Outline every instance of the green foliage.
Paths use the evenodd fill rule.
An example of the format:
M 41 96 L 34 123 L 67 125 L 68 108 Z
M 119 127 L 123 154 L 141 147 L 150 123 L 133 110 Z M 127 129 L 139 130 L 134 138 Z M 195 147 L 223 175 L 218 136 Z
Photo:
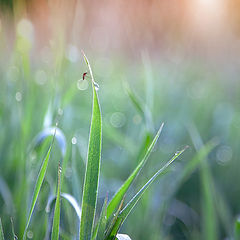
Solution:
M 98 98 L 94 84 L 94 81 L 91 68 L 87 59 L 85 55 L 84 56 L 85 60 L 89 68 L 92 80 L 93 98 L 93 109 L 92 114 L 91 127 L 89 137 L 88 157 L 85 176 L 83 192 L 82 207 L 81 221 L 80 228 L 80 240 L 88 240 L 92 238 L 93 225 L 96 209 L 96 205 L 98 189 L 100 166 L 101 152 L 102 124 L 100 108 Z
M 135 70 L 131 64 L 121 63 L 113 58 L 110 63 L 95 61 L 96 73 L 103 79 L 99 92 L 96 91 L 97 84 L 93 77 L 91 67 L 86 57 L 85 58 L 92 81 L 78 81 L 85 69 L 79 62 L 75 65 L 62 55 L 53 60 L 56 65 L 30 61 L 30 49 L 27 49 L 21 59 L 15 51 L 8 61 L 2 60 L 0 67 L 1 86 L 0 91 L 0 124 L 5 127 L 0 128 L 0 210 L 2 222 L 0 226 L 0 239 L 13 239 L 15 234 L 21 239 L 54 239 L 129 240 L 128 235 L 118 233 L 125 232 L 133 239 L 143 240 L 148 239 L 221 239 L 227 236 L 231 239 L 239 239 L 239 222 L 234 218 L 240 211 L 238 202 L 239 163 L 238 158 L 239 148 L 237 139 L 239 135 L 238 125 L 240 117 L 237 104 L 226 98 L 231 91 L 216 76 L 204 74 L 207 69 L 196 62 L 183 67 L 176 81 L 171 65 L 166 64 L 161 66 L 157 63 L 151 62 L 143 55 L 143 64 L 136 62 Z M 161 162 L 186 143 L 195 147 L 187 151 L 182 161 L 173 162 L 182 152 L 178 152 L 168 163 Z M 92 86 L 93 102 L 89 100 L 89 90 L 81 90 L 81 83 Z M 187 206 L 183 213 L 173 205 L 177 201 Z M 163 121 L 167 123 L 162 132 L 163 124 L 154 137 L 156 124 Z M 121 79 L 132 79 L 124 86 L 128 95 L 124 95 Z M 90 132 L 88 128 L 91 104 L 93 105 Z M 196 88 L 194 78 L 203 79 L 202 75 L 206 77 Z M 60 148 L 55 150 L 53 142 L 47 141 L 54 138 Z M 10 215 L 14 220 L 15 231 L 11 230 Z M 22 39 L 17 39 L 18 52 L 22 46 Z M 160 182 L 157 186 L 152 184 L 160 175 Z M 48 79 L 43 83 L 38 79 L 39 75 Z M 141 198 L 141 202 L 134 212 L 132 210 Z M 52 127 L 55 121 L 59 123 L 59 128 Z M 161 143 L 157 143 L 161 133 Z M 188 136 L 186 130 L 183 125 L 190 131 Z M 100 109 L 100 99 L 102 108 L 102 116 Z M 43 162 L 38 161 L 44 155 Z M 219 141 L 213 140 L 216 135 Z M 152 185 L 151 190 L 145 191 Z M 57 74 L 54 67 L 58 68 Z

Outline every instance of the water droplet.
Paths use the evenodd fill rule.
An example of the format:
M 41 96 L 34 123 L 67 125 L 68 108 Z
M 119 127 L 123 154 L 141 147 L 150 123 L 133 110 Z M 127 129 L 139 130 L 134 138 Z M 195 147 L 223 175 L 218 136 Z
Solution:
M 77 142 L 77 138 L 75 137 L 73 137 L 71 141 L 74 146 Z
M 62 167 L 60 165 L 59 167 L 59 173 L 63 172 L 62 171 Z
M 174 154 L 177 155 L 181 152 L 179 151 L 178 151 Z
M 33 233 L 30 229 L 27 233 L 27 238 L 32 239 L 33 237 Z
M 123 126 L 125 124 L 126 120 L 126 118 L 124 114 L 120 112 L 116 112 L 112 114 L 110 118 L 110 122 L 115 128 L 119 128 Z
M 80 80 L 77 81 L 77 88 L 80 90 L 86 90 L 88 87 L 88 81 L 80 79 Z
M 72 170 L 69 166 L 68 168 L 66 168 L 65 176 L 66 178 L 70 178 L 72 175 Z
M 96 91 L 100 90 L 99 89 L 99 85 L 95 82 L 94 81 L 94 86 Z
M 60 107 L 58 110 L 58 114 L 59 116 L 63 115 L 63 111 Z
M 137 115 L 134 115 L 133 119 L 133 123 L 136 125 L 140 124 L 142 120 L 141 116 L 139 114 L 135 114 Z
M 15 96 L 17 102 L 20 102 L 22 100 L 22 96 L 21 92 L 17 92 Z
M 231 161 L 232 157 L 233 154 L 232 149 L 231 147 L 226 145 L 223 145 L 219 147 L 216 153 L 216 160 L 218 164 L 223 166 L 227 164 Z
M 44 85 L 47 81 L 47 76 L 46 72 L 42 70 L 38 70 L 35 75 L 35 82 L 39 85 Z

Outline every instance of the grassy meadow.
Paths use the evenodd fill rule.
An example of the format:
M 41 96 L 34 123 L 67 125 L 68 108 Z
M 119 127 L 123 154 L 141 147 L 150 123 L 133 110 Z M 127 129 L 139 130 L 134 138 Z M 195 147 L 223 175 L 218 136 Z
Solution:
M 15 37 L 9 41 L 7 30 L 2 24 L 0 36 L 0 213 L 3 235 L 0 228 L 0 239 L 73 239 L 88 240 L 92 239 L 105 240 L 115 239 L 158 240 L 199 240 L 240 239 L 240 221 L 238 217 L 240 210 L 239 138 L 240 130 L 239 95 L 240 88 L 236 70 L 234 75 L 199 56 L 187 55 L 180 60 L 137 48 L 133 57 L 124 52 L 120 54 L 104 54 L 88 47 L 84 48 L 59 41 L 51 43 L 40 50 L 34 48 L 31 36 L 32 26 L 27 19 L 16 25 Z M 84 56 L 81 49 L 85 51 L 88 61 Z

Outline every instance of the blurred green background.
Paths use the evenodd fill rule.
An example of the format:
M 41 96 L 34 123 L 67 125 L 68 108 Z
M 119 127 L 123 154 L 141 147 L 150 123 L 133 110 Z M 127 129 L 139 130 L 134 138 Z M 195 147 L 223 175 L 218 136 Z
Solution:
M 98 92 L 103 116 L 103 143 L 99 203 L 100 207 L 107 192 L 111 197 L 137 164 L 144 148 L 156 132 L 162 122 L 166 123 L 158 143 L 145 169 L 131 188 L 130 195 L 135 193 L 145 181 L 175 153 L 186 145 L 191 146 L 173 166 L 170 172 L 151 187 L 123 226 L 120 232 L 129 234 L 132 239 L 144 240 L 165 239 L 238 239 L 236 219 L 240 211 L 239 201 L 240 197 L 240 164 L 239 160 L 240 106 L 239 58 L 240 54 L 239 35 L 240 0 L 200 0 L 104 1 L 56 0 L 6 1 L 0 0 L 0 214 L 7 239 L 11 238 L 11 216 L 13 219 L 16 235 L 20 237 L 23 233 L 34 183 L 43 156 L 46 151 L 46 145 L 34 150 L 31 147 L 34 137 L 44 129 L 53 126 L 59 118 L 59 127 L 66 137 L 67 149 L 63 191 L 73 195 L 80 203 L 86 158 L 91 110 L 92 95 L 88 78 L 82 82 L 82 74 L 87 71 L 81 55 L 82 48 L 91 62 L 96 81 L 100 87 Z M 57 145 L 54 148 L 47 175 L 28 233 L 28 239 L 44 239 L 48 225 L 48 214 L 45 210 L 49 196 L 55 193 L 57 162 L 61 154 Z M 76 217 L 74 211 L 63 200 L 61 220 L 61 239 L 76 239 Z M 210 141 L 214 141 L 215 146 L 206 158 L 198 154 L 199 150 Z M 196 153 L 199 160 L 195 166 L 189 168 L 191 162 L 196 158 Z

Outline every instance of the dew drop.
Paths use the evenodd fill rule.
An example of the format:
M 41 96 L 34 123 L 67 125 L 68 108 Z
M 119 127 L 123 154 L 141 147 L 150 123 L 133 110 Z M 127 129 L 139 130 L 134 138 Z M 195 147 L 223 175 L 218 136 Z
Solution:
M 15 96 L 17 102 L 20 102 L 22 100 L 22 96 L 21 92 L 17 92 Z
M 59 167 L 59 173 L 63 172 L 62 171 L 62 167 L 60 165 Z
M 93 83 L 96 91 L 100 90 L 99 89 L 99 85 L 95 82 Z
M 88 87 L 88 81 L 81 79 L 77 81 L 77 88 L 80 90 L 86 90 Z
M 63 115 L 63 111 L 60 107 L 58 110 L 58 114 L 59 116 Z
M 77 142 L 77 138 L 75 137 L 73 137 L 71 141 L 74 146 Z
M 33 237 L 33 233 L 30 229 L 27 233 L 27 237 L 30 239 L 34 238 Z

